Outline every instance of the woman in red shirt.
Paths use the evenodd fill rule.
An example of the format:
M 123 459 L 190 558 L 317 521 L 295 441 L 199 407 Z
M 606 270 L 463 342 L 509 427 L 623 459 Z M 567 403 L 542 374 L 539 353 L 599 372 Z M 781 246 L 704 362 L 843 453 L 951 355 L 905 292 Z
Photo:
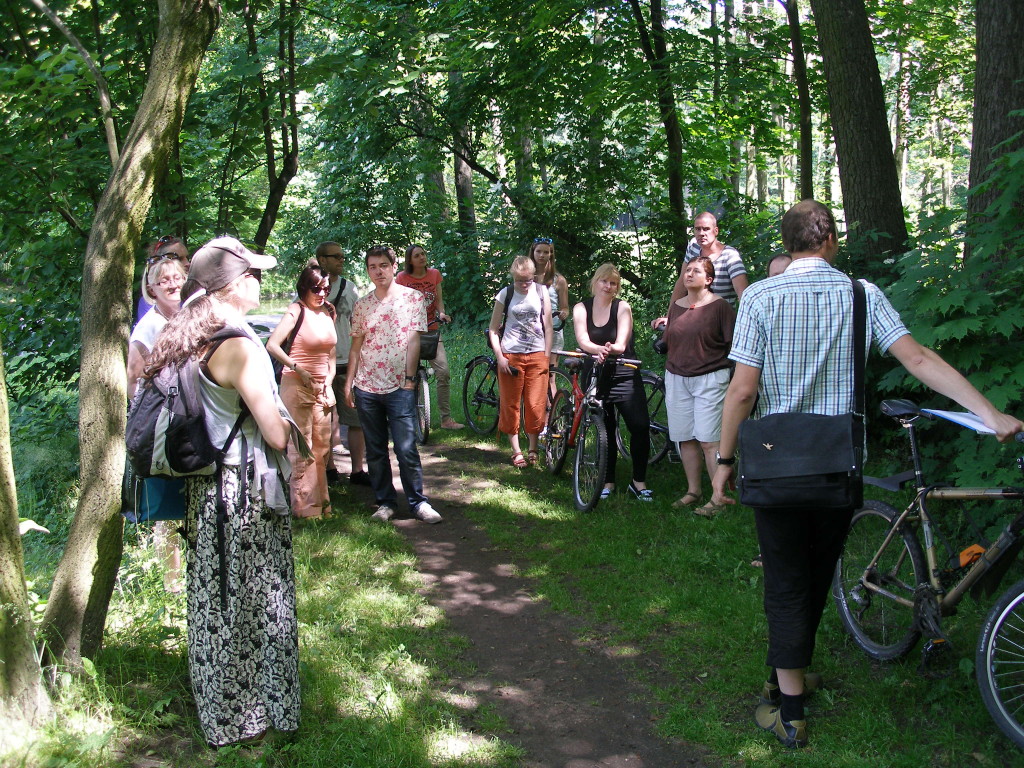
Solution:
M 440 326 L 438 321 L 446 323 L 451 321 L 451 317 L 445 313 L 441 282 L 444 278 L 438 270 L 427 266 L 427 256 L 424 247 L 415 243 L 406 249 L 404 271 L 399 273 L 395 279 L 399 284 L 419 291 L 424 294 L 426 305 L 428 331 L 434 331 Z M 443 342 L 439 338 L 436 355 L 431 364 L 435 372 L 437 383 L 438 405 L 441 415 L 441 428 L 453 430 L 462 429 L 464 425 L 455 421 L 451 416 L 450 393 L 450 371 Z

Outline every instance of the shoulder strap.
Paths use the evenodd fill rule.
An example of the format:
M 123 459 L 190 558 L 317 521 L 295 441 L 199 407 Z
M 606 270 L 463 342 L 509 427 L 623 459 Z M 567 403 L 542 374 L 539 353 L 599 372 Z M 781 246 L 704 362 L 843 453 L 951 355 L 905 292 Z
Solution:
M 505 287 L 506 294 L 503 304 L 503 316 L 500 328 L 503 330 L 506 324 L 510 305 L 513 294 L 514 287 L 511 285 Z
M 304 305 L 300 302 L 295 302 L 300 311 L 293 327 L 282 348 L 285 353 L 289 354 L 292 346 L 302 324 L 304 319 L 305 309 Z
M 338 311 L 338 306 L 342 299 L 347 285 L 347 279 L 341 278 L 336 296 L 330 303 L 334 306 L 335 310 Z
M 854 413 L 863 417 L 865 405 L 864 386 L 865 363 L 866 327 L 867 323 L 866 308 L 866 297 L 864 288 L 859 280 L 851 278 L 853 290 L 854 383 Z

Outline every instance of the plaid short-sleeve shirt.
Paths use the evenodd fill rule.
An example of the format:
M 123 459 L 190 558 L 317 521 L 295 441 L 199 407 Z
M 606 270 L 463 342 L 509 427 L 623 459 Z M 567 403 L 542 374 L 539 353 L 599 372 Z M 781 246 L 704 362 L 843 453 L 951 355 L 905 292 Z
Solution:
M 754 283 L 743 294 L 736 322 L 730 359 L 761 370 L 758 404 L 753 416 L 757 418 L 774 413 L 802 412 L 835 415 L 853 411 L 853 292 L 849 278 L 820 258 L 809 257 L 795 260 L 782 275 Z M 894 342 L 909 332 L 885 295 L 873 284 L 862 280 L 866 294 L 867 314 L 866 355 L 873 340 L 881 353 L 885 353 Z

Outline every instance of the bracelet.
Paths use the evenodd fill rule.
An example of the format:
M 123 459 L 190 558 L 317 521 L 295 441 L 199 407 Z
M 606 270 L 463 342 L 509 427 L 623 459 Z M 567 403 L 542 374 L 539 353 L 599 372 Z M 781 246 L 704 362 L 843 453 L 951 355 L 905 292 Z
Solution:
M 411 382 L 416 380 L 416 377 L 407 374 L 404 379 Z

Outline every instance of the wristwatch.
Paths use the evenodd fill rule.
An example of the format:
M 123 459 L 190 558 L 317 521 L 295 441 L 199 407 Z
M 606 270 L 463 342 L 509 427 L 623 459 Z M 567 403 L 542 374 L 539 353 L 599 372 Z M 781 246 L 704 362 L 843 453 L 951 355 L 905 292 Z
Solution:
M 416 379 L 416 377 L 407 374 L 405 377 L 405 380 L 410 382 L 414 382 Z
M 732 466 L 735 464 L 736 460 L 735 456 L 730 458 L 726 458 L 722 457 L 720 453 L 716 450 L 716 461 L 718 465 L 727 466 Z

